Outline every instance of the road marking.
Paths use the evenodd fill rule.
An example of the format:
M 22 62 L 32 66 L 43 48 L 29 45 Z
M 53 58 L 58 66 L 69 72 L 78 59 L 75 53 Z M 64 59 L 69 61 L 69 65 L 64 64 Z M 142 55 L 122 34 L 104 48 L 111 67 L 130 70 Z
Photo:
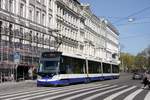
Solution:
M 79 90 L 75 89 L 75 91 L 73 88 L 72 90 L 74 90 L 74 91 L 63 94 L 55 96 L 51 96 L 50 98 L 45 98 L 40 100 L 45 100 L 57 98 L 62 96 L 69 95 L 70 94 L 79 92 L 91 89 L 99 88 L 97 87 L 89 87 L 91 88 L 86 88 L 84 89 L 80 88 Z M 28 100 L 37 98 L 46 96 L 54 94 L 56 94 L 56 93 L 55 91 L 54 93 L 50 93 L 41 95 L 39 95 L 32 97 L 21 99 L 24 100 Z M 71 90 L 64 90 L 65 91 L 58 91 L 57 93 L 61 93 L 66 92 Z M 98 87 L 105 87 L 110 85 L 101 85 Z
M 71 91 L 72 90 L 84 89 L 85 88 L 85 89 L 90 87 L 93 87 L 93 86 L 82 86 L 82 88 L 81 87 L 78 87 L 76 88 L 76 87 L 72 87 L 73 88 L 65 89 L 66 87 L 65 88 L 58 89 L 57 88 L 54 90 L 53 91 L 55 91 L 55 92 L 51 93 L 52 92 L 52 90 L 48 89 L 48 90 L 50 90 L 50 91 L 44 91 L 44 92 L 41 91 L 41 92 L 39 91 L 40 93 L 33 93 L 31 92 L 30 94 L 25 94 L 25 93 L 22 93 L 22 95 L 21 96 L 18 96 L 18 94 L 15 95 L 15 94 L 13 96 L 16 96 L 16 97 L 12 97 L 12 95 L 11 96 L 7 96 L 5 98 L 8 98 L 8 99 L 5 99 L 5 100 L 13 100 L 13 99 L 23 98 L 23 97 L 32 96 L 33 97 L 36 97 L 32 95 L 41 94 L 41 92 L 44 94 L 42 96 L 47 95 L 47 93 L 50 95 L 50 94 L 60 93 L 60 92 Z M 96 85 L 96 86 L 101 86 L 101 84 L 100 85 Z M 4 98 L 4 97 L 0 97 L 0 98 Z M 41 95 L 38 95 L 40 97 Z M 11 98 L 8 98 L 8 97 L 11 97 Z M 46 89 L 47 90 L 47 89 Z M 57 90 L 56 90 L 57 89 Z M 55 90 L 56 90 L 56 91 Z M 45 93 L 46 93 L 46 94 Z
M 150 100 L 150 90 L 146 96 L 145 96 L 144 100 Z
M 113 89 L 109 90 L 99 93 L 96 94 L 92 96 L 88 97 L 82 100 L 92 100 L 98 97 L 107 93 L 115 91 L 126 87 L 128 86 L 126 85 L 124 86 L 123 86 Z
M 39 92 L 30 94 L 18 96 L 5 99 L 2 100 L 13 100 L 26 97 L 30 96 L 39 95 L 42 93 L 47 93 L 56 92 L 60 90 L 52 90 L 54 91 L 51 90 L 49 91 Z
M 42 89 L 39 89 L 39 88 L 30 88 L 30 89 L 21 90 L 20 88 L 18 91 L 15 90 L 15 93 L 14 90 L 12 91 L 11 92 L 9 91 L 10 92 L 0 93 L 0 97 L 5 95 L 4 95 L 17 94 L 22 92 L 28 92 L 32 90 L 33 91 L 33 90 L 42 90 Z M 43 90 L 44 90 L 44 89 Z
M 0 96 L 0 99 L 5 98 L 6 98 L 14 96 L 22 95 L 32 93 L 36 92 L 34 93 L 39 92 L 50 90 L 51 89 L 44 89 L 46 90 L 42 90 L 30 91 L 17 93 L 8 95 Z
M 111 95 L 108 97 L 103 100 L 111 100 L 118 96 L 122 94 L 135 88 L 136 88 L 136 86 L 132 86 L 132 87 L 126 89 L 116 93 Z
M 30 91 L 19 93 L 12 94 L 3 96 L 0 96 L 0 99 L 5 98 L 16 96 L 18 97 L 20 95 L 31 94 L 35 92 L 35 93 L 38 92 L 47 91 L 51 91 L 51 88 L 47 89 L 45 89 L 34 91 Z M 99 86 L 103 84 L 98 84 L 100 85 L 94 85 L 86 86 L 88 85 L 83 85 L 82 88 L 86 88 L 95 86 Z M 82 87 L 76 86 L 73 87 L 68 89 L 78 89 L 79 88 L 80 89 Z M 67 87 L 62 87 L 64 88 L 53 88 L 54 90 L 58 89 L 56 90 L 61 90 L 62 89 L 63 90 Z M 12 98 L 11 97 L 11 99 L 12 99 Z
M 63 100 L 69 100 L 77 98 L 82 96 L 88 94 L 99 91 L 108 89 L 119 86 L 117 85 L 112 86 L 108 87 L 95 90 L 83 93 L 81 93 L 77 95 L 66 98 L 62 99 Z
M 137 94 L 138 94 L 143 91 L 143 89 L 139 89 L 137 90 L 126 97 L 124 100 L 133 100 Z

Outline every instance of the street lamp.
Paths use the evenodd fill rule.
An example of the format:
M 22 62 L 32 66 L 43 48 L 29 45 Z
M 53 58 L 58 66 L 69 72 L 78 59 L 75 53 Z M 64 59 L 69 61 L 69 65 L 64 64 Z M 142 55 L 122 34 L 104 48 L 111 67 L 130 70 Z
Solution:
M 132 22 L 135 21 L 135 18 L 128 18 L 128 22 Z

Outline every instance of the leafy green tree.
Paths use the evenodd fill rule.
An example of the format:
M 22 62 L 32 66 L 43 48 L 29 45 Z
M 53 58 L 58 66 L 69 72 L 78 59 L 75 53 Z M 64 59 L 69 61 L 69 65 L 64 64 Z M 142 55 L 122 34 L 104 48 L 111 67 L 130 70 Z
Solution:
M 128 70 L 129 71 L 134 68 L 134 56 L 128 53 L 121 53 L 121 57 L 120 58 L 122 66 L 123 66 L 124 70 Z
M 145 69 L 147 64 L 147 60 L 144 56 L 138 55 L 135 57 L 135 63 L 134 64 L 137 69 L 143 69 L 144 68 Z
M 140 66 L 144 66 L 145 68 L 150 69 L 150 44 L 149 46 L 139 53 L 137 55 L 137 60 L 140 60 L 140 62 L 137 61 L 136 64 L 137 66 L 137 63 L 140 63 Z

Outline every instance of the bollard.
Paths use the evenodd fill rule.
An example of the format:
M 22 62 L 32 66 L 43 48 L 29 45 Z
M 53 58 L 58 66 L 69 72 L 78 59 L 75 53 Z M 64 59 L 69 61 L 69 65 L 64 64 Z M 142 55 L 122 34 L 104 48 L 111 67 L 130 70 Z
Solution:
M 17 67 L 16 70 L 16 83 L 17 81 L 17 75 L 18 77 L 17 72 Z
M 0 74 L 1 79 L 1 84 L 2 82 L 2 72 L 0 73 L 1 75 Z
M 3 82 L 5 82 L 5 73 L 3 73 L 3 80 L 4 78 Z
M 24 77 L 24 70 L 23 73 L 23 82 L 25 80 Z

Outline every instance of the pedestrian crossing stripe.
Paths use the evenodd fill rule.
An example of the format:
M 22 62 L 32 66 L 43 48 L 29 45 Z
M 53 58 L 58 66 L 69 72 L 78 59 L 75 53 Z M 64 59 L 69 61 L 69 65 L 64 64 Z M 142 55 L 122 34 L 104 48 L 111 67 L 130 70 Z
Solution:
M 64 99 L 61 100 L 69 100 L 77 98 L 82 96 L 85 95 L 95 92 L 99 91 L 113 88 L 118 86 L 119 85 L 115 85 L 108 87 L 95 90 L 82 93 L 80 93 L 80 94 L 69 97 L 68 97 Z
M 142 93 L 143 89 L 139 89 L 137 90 L 126 97 L 124 100 L 130 100 L 134 99 L 136 95 L 138 95 L 141 91 Z
M 83 89 L 90 88 L 90 87 L 93 88 L 93 86 L 89 85 L 91 86 L 86 86 L 75 88 L 77 87 L 70 88 L 66 90 L 63 89 L 65 88 L 61 88 L 52 90 L 48 89 L 36 91 L 24 92 L 16 94 L 7 95 L 3 96 L 0 97 L 1 98 L 12 97 L 9 99 L 2 99 L 5 100 L 12 100 L 15 99 L 13 100 L 20 98 L 24 98 L 24 97 L 37 95 L 42 96 L 38 94 L 43 94 L 45 96 L 47 94 L 49 94 L 50 96 L 50 93 L 53 94 L 64 92 L 70 91 L 73 90 Z M 101 85 L 94 85 L 94 87 L 99 86 L 104 86 L 100 84 Z M 46 94 L 44 94 L 45 92 Z M 22 96 L 19 96 L 20 95 Z M 15 96 L 17 97 L 14 97 Z
M 147 95 L 146 95 L 144 100 L 150 100 L 150 90 Z
M 135 88 L 136 88 L 136 86 L 132 86 L 132 87 L 126 89 L 116 93 L 111 95 L 108 97 L 103 100 L 111 100 L 120 95 L 126 92 Z
M 76 91 L 69 92 L 64 94 L 53 96 L 49 97 L 51 98 L 45 98 L 40 100 L 47 100 L 54 99 L 67 95 L 80 92 L 85 91 L 90 89 L 88 87 L 87 89 Z M 99 88 L 105 87 L 110 85 L 102 85 L 104 86 L 99 86 Z M 96 87 L 94 88 L 90 88 L 93 89 L 98 88 Z
M 71 90 L 63 90 L 65 91 L 60 91 L 53 93 L 49 93 L 45 94 L 32 97 L 21 99 L 23 100 L 27 100 L 34 99 L 40 97 L 42 97 L 54 94 L 59 93 L 70 91 Z M 83 89 L 81 87 L 81 90 L 75 91 L 77 90 L 70 92 L 69 93 L 71 94 L 77 92 L 83 91 L 91 89 L 96 89 L 98 87 L 92 87 Z M 100 85 L 102 86 L 98 86 L 101 87 L 105 87 L 109 85 Z M 66 95 L 68 94 L 66 92 L 65 94 L 62 95 Z M 50 99 L 53 99 L 51 95 Z M 61 95 L 59 95 L 57 96 L 63 96 Z M 47 100 L 49 99 L 47 98 L 45 99 Z M 43 100 L 44 100 L 44 99 L 40 99 Z M 73 88 L 73 90 L 74 90 L 74 89 Z
M 94 95 L 83 99 L 84 100 L 91 100 L 96 98 L 107 93 L 108 93 L 121 89 L 128 87 L 126 84 L 125 86 L 123 86 L 109 90 L 99 93 L 98 93 Z
M 36 93 L 40 93 L 44 91 L 50 91 L 50 89 L 39 89 L 41 90 L 29 91 L 17 93 L 15 93 L 8 95 L 0 96 L 0 100 L 2 98 L 6 98 L 20 95 L 29 94 Z
M 83 99 L 84 100 L 93 100 L 101 97 L 112 92 L 114 92 L 114 93 L 104 98 L 103 100 L 111 100 L 116 98 L 123 94 L 128 92 L 132 90 L 134 90 L 134 91 L 125 97 L 122 98 L 122 100 L 132 100 L 137 96 L 143 91 L 145 91 L 144 89 L 140 89 L 136 86 L 121 85 L 101 84 L 84 84 L 80 85 L 75 85 L 63 87 L 47 87 L 35 88 L 24 90 L 19 90 L 15 92 L 11 92 L 5 93 L 0 94 L 0 99 L 3 100 L 17 100 L 15 99 L 22 100 L 28 100 L 35 99 L 46 100 L 57 99 L 61 98 L 61 100 L 67 100 L 80 99 L 81 96 Z M 147 93 L 145 97 L 143 97 L 143 100 L 150 100 L 150 91 L 145 90 L 148 91 L 144 93 Z M 85 96 L 88 95 L 88 97 Z
M 38 88 L 38 90 L 35 86 L 35 88 L 31 88 L 23 90 L 14 91 L 13 89 L 13 91 L 9 91 L 5 93 L 4 92 L 0 93 L 0 97 L 5 95 L 16 94 L 24 92 L 35 91 L 40 90 L 42 90 Z M 45 90 L 44 88 L 43 90 Z
M 0 97 L 4 95 L 17 94 L 23 92 L 28 92 L 33 91 L 36 90 L 34 91 L 40 90 L 49 90 L 50 88 L 50 90 L 54 89 L 55 90 L 59 88 L 60 89 L 65 89 L 65 87 L 56 87 L 58 88 L 54 87 L 55 88 L 51 87 L 33 87 L 35 88 L 31 88 L 23 90 L 16 91 L 12 90 L 14 91 L 9 91 L 5 93 L 4 92 L 6 91 L 0 92 Z M 101 85 L 103 84 L 87 84 L 89 85 L 85 84 L 80 84 L 78 85 L 74 85 L 74 88 L 81 87 L 88 87 Z M 69 88 L 73 86 L 68 86 L 68 88 Z M 41 89 L 41 88 L 42 88 L 43 89 Z

